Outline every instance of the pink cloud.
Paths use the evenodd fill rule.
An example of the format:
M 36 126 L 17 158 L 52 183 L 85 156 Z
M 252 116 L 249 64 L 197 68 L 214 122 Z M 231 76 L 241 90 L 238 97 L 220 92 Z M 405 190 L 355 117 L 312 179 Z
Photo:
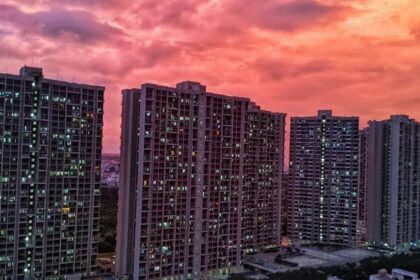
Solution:
M 249 97 L 268 110 L 286 112 L 289 116 L 315 114 L 318 108 L 332 108 L 337 114 L 360 115 L 362 125 L 371 118 L 381 119 L 395 113 L 405 113 L 420 120 L 418 73 L 420 69 L 419 34 L 418 24 L 414 21 L 416 8 L 404 9 L 397 5 L 384 5 L 380 0 L 351 0 L 339 5 L 334 0 L 270 0 L 262 1 L 240 0 L 206 1 L 202 0 L 124 1 L 111 0 L 65 1 L 47 0 L 21 1 L 5 0 L 0 7 L 0 57 L 2 61 L 1 72 L 17 72 L 21 64 L 29 64 L 33 58 L 35 65 L 41 66 L 48 77 L 102 85 L 106 86 L 104 141 L 104 152 L 118 152 L 119 148 L 121 89 L 139 87 L 141 83 L 152 82 L 171 86 L 182 80 L 196 80 L 206 85 L 209 91 Z M 398 32 L 388 33 L 398 27 Z
M 3 13 L 0 13 L 0 21 L 10 22 L 18 28 L 21 33 L 31 33 L 38 32 L 41 36 L 52 37 L 54 38 L 68 34 L 73 37 L 68 39 L 73 39 L 90 43 L 100 40 L 104 40 L 112 36 L 122 35 L 123 31 L 106 23 L 101 23 L 96 20 L 92 14 L 86 11 L 76 10 L 68 10 L 58 9 L 36 12 L 25 12 L 16 7 L 9 5 L 0 5 L 0 9 Z

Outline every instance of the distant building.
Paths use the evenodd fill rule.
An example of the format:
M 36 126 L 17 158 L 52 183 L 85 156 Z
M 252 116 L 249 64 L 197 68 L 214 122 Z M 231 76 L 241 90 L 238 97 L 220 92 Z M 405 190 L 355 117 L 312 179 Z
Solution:
M 358 130 L 359 121 L 358 117 L 341 117 L 333 116 L 331 110 L 320 110 L 317 116 L 309 117 L 291 117 L 290 165 L 289 172 L 288 235 L 294 242 L 307 243 L 321 243 L 343 245 L 354 245 L 356 241 L 358 178 L 358 152 L 359 147 Z
M 374 243 L 400 249 L 419 245 L 420 235 L 420 130 L 420 123 L 404 115 L 393 115 L 389 120 L 369 122 L 368 136 L 367 191 L 367 241 Z
M 99 229 L 99 197 L 103 116 L 103 87 L 64 82 L 44 78 L 41 68 L 25 67 L 20 69 L 20 75 L 0 74 L 0 273 L 0 279 L 76 279 L 96 271 L 97 242 L 94 238 Z
M 145 83 L 140 89 L 123 90 L 122 134 L 116 269 L 119 275 L 131 275 L 135 279 L 196 279 L 213 275 L 226 274 L 238 268 L 244 253 L 261 250 L 270 245 L 280 244 L 281 238 L 280 229 L 281 185 L 283 165 L 285 114 L 264 111 L 247 98 L 233 97 L 207 92 L 205 86 L 194 82 L 181 82 L 174 88 Z
M 370 274 L 369 280 L 395 280 L 393 279 L 400 280 L 408 279 L 413 280 L 418 280 L 418 275 L 415 273 L 400 269 L 392 269 L 392 274 L 388 274 L 387 270 L 385 269 L 380 269 L 377 274 L 371 275 Z
M 346 263 L 356 263 L 364 259 L 374 257 L 379 257 L 380 254 L 370 250 L 359 248 L 346 248 L 334 250 L 326 250 L 311 246 L 302 246 L 299 248 L 288 252 L 282 248 L 277 252 L 263 252 L 254 254 L 246 257 L 243 262 L 244 266 L 252 270 L 258 271 L 262 273 L 280 273 L 297 269 L 312 268 L 329 267 L 337 265 L 342 265 Z M 281 263 L 278 263 L 278 255 L 282 255 Z

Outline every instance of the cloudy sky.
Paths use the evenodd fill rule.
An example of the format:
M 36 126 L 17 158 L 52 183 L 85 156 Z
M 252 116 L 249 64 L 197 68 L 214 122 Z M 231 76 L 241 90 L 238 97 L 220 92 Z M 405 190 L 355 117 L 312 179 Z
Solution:
M 142 83 L 149 82 L 172 85 L 182 80 L 195 80 L 205 84 L 210 91 L 249 97 L 268 110 L 286 112 L 289 116 L 314 115 L 317 109 L 330 108 L 340 115 L 360 115 L 362 128 L 369 119 L 382 119 L 391 114 L 403 113 L 420 120 L 420 0 L 178 0 L 0 0 L 0 72 L 17 73 L 20 66 L 24 64 L 43 67 L 46 77 L 106 86 L 104 152 L 115 152 L 119 150 L 120 105 L 121 89 L 137 87 Z

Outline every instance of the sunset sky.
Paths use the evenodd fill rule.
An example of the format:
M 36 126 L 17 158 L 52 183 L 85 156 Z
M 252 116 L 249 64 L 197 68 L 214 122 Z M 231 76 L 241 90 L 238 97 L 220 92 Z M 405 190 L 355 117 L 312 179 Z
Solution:
M 383 119 L 392 114 L 407 114 L 420 121 L 420 0 L 165 0 L 0 0 L 0 72 L 16 73 L 23 64 L 43 67 L 45 76 L 49 78 L 95 84 L 106 86 L 104 145 L 104 152 L 119 152 L 121 89 L 139 87 L 141 83 L 150 82 L 173 86 L 181 80 L 194 80 L 205 84 L 209 91 L 251 98 L 265 109 L 286 113 L 290 116 L 315 115 L 317 109 L 333 109 L 336 115 L 360 115 L 362 128 L 369 119 Z

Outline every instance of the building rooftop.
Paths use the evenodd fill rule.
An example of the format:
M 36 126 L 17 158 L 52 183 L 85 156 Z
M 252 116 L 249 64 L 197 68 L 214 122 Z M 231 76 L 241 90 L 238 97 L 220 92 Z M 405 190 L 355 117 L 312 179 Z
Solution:
M 27 80 L 32 80 L 34 75 L 35 76 L 43 78 L 43 81 L 47 83 L 51 83 L 59 85 L 74 87 L 81 87 L 93 89 L 98 90 L 105 90 L 105 87 L 96 85 L 82 83 L 78 83 L 60 80 L 50 79 L 43 77 L 43 69 L 39 67 L 27 66 L 25 65 L 20 68 L 19 73 L 18 75 L 14 74 L 6 73 L 0 73 L 0 77 L 1 76 L 12 79 Z
M 43 70 L 41 69 L 43 68 L 35 67 L 26 66 L 26 65 L 22 67 L 21 68 L 19 72 L 21 76 L 32 76 L 33 74 L 37 74 L 42 75 Z
M 403 279 L 418 280 L 418 275 L 415 273 L 408 271 L 396 268 L 393 268 L 391 274 L 388 274 L 388 270 L 384 269 L 379 270 L 377 274 L 370 275 L 369 280 L 386 280 L 399 279 Z
M 204 92 L 206 91 L 206 86 L 201 84 L 202 83 L 191 81 L 184 81 L 176 84 L 176 88 L 182 90 L 187 90 L 191 91 Z
M 324 116 L 331 117 L 332 115 L 332 110 L 328 109 L 330 110 L 318 110 L 318 116 L 320 117 Z
M 341 119 L 345 120 L 354 119 L 359 119 L 359 117 L 357 116 L 341 116 L 333 115 L 333 111 L 330 109 L 320 109 L 322 110 L 318 110 L 317 115 L 307 116 L 292 116 L 292 119 L 305 119 L 318 120 L 324 117 L 328 119 L 334 118 L 335 119 Z
M 409 120 L 409 116 L 407 115 L 399 114 L 395 114 L 397 115 L 391 115 L 390 118 L 392 120 Z
M 279 272 L 284 272 L 290 270 L 299 269 L 307 267 L 314 267 L 329 266 L 347 263 L 350 262 L 355 262 L 370 257 L 379 256 L 379 254 L 370 250 L 355 248 L 347 248 L 330 252 L 325 251 L 314 247 L 303 247 L 301 250 L 301 254 L 297 256 L 284 258 L 285 261 L 297 264 L 297 267 L 291 267 L 284 264 L 279 264 L 274 261 L 279 252 L 261 253 L 248 257 L 246 261 L 247 264 L 253 266 L 253 262 L 256 268 L 272 273 Z

